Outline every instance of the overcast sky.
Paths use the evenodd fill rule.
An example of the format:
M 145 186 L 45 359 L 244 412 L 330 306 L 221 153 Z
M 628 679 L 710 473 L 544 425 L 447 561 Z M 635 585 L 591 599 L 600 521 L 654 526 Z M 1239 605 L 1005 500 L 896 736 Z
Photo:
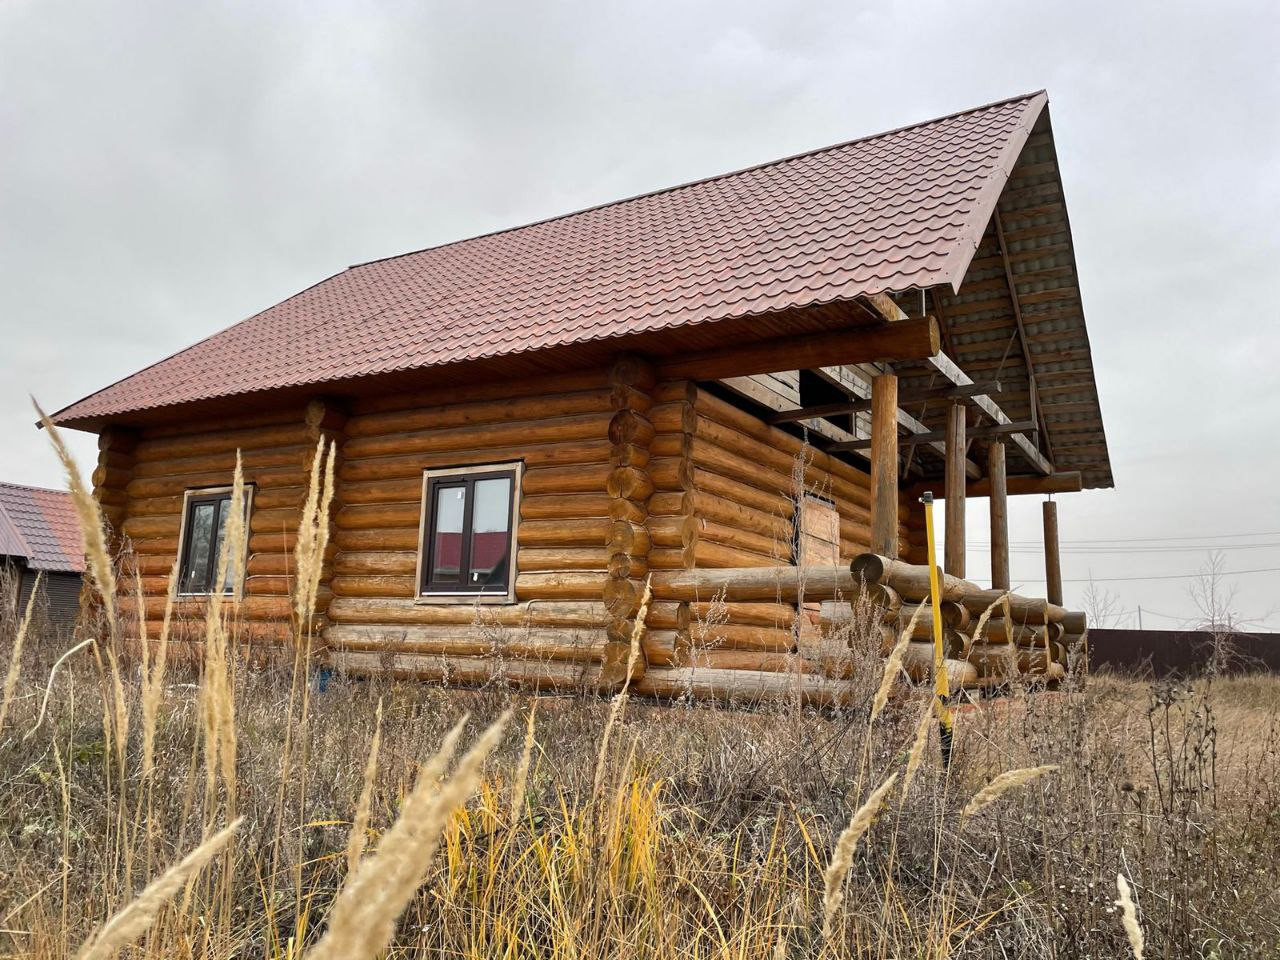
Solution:
M 1048 88 L 1117 489 L 1060 497 L 1067 602 L 1079 604 L 1090 574 L 1150 629 L 1197 618 L 1189 579 L 1122 579 L 1187 575 L 1205 565 L 1207 544 L 1222 544 L 1226 571 L 1280 569 L 1280 327 L 1275 286 L 1280 260 L 1280 15 L 1273 2 L 1203 4 L 1203 15 L 1168 3 L 650 3 L 142 3 L 3 0 L 0 24 L 0 479 L 51 486 L 62 480 L 45 438 L 31 427 L 30 393 L 52 411 L 354 263 L 416 249 L 813 148 L 1041 88 Z M 1013 575 L 1031 593 L 1043 591 L 1039 498 L 1018 497 L 1012 505 Z M 1280 571 L 1234 575 L 1237 613 L 1280 630 Z M 985 501 L 971 505 L 971 579 L 987 576 Z M 91 470 L 94 438 L 75 434 L 74 450 Z

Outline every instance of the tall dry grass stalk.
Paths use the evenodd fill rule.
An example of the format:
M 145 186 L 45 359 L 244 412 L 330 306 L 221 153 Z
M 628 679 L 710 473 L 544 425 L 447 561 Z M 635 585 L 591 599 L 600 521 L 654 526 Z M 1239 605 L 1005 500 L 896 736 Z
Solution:
M 612 731 L 622 713 L 628 697 L 631 679 L 641 651 L 641 644 L 652 594 L 652 577 L 648 576 L 646 580 L 630 639 L 630 645 L 622 689 L 614 696 L 602 735 L 593 782 L 593 797 L 599 794 L 603 781 L 603 777 Z
M 330 531 L 329 514 L 334 494 L 336 445 L 320 437 L 312 461 L 308 492 L 298 530 L 294 552 L 296 576 L 294 598 L 294 610 L 299 628 L 305 630 L 314 614 Z
M 874 722 L 887 703 L 889 695 L 901 671 L 902 661 L 925 604 L 918 603 L 907 625 L 903 630 L 885 662 L 882 679 L 874 697 L 870 715 L 870 722 Z
M 535 742 L 535 719 L 538 701 L 535 697 L 530 707 L 522 752 L 517 768 L 510 800 L 510 818 L 513 825 L 519 821 L 524 801 Z
M 37 576 L 26 604 L 24 615 L 18 624 L 11 652 L 11 657 L 0 698 L 0 731 L 3 731 L 10 704 L 21 672 L 23 645 L 34 614 L 34 604 L 43 581 L 43 572 L 39 572 Z
M 967 819 L 989 806 L 1010 790 L 1020 787 L 1044 775 L 1059 770 L 1059 765 L 1044 765 L 1006 771 L 998 775 L 977 793 L 962 810 L 962 819 Z
M 76 960 L 114 960 L 118 952 L 141 937 L 151 926 L 161 910 L 231 839 L 242 822 L 238 820 L 212 835 L 184 858 L 147 886 L 138 897 L 117 913 L 95 934 L 86 941 L 76 955 Z
M 1145 940 L 1143 931 L 1138 921 L 1136 905 L 1132 897 L 1131 888 L 1123 874 L 1117 874 L 1116 882 L 1118 894 L 1118 899 L 1114 902 L 1121 912 L 1121 921 L 1131 948 L 1134 960 L 1144 960 Z
M 365 848 L 370 817 L 372 796 L 376 777 L 382 730 L 382 702 L 380 698 L 376 710 L 374 732 L 366 764 L 361 791 L 349 833 L 346 854 L 348 876 L 354 873 L 362 857 Z
M 74 460 L 66 448 L 58 430 L 40 406 L 33 400 L 33 404 L 54 448 L 56 454 L 65 472 L 73 503 L 84 538 L 88 570 L 102 602 L 106 619 L 114 639 L 118 626 L 116 611 L 116 598 L 117 586 L 114 567 L 109 555 L 104 524 L 98 504 L 91 491 L 85 484 Z
M 966 641 L 965 652 L 967 656 L 970 647 L 974 644 L 980 643 L 986 624 L 997 607 L 1002 607 L 1007 622 L 1013 622 L 1010 613 L 1009 593 L 1007 592 L 995 600 L 985 608 L 970 636 Z
M 936 699 L 930 698 L 923 711 L 917 726 L 911 747 L 909 751 L 903 779 L 901 798 L 904 803 L 907 798 L 912 781 L 923 759 L 924 752 L 929 739 L 929 733 L 935 713 Z
M 392 943 L 396 922 L 423 880 L 438 846 L 443 828 L 478 785 L 484 761 L 500 740 L 510 712 L 505 713 L 485 731 L 458 764 L 452 777 L 443 783 L 438 780 L 458 738 L 446 743 L 422 772 L 403 808 L 401 815 L 383 837 L 375 853 L 361 863 L 332 906 L 327 931 L 316 946 L 306 954 L 309 960 L 361 960 L 375 957 Z M 461 723 L 453 730 L 460 733 Z
M 176 558 L 168 577 L 165 608 L 153 661 L 145 625 L 145 619 L 139 619 L 143 625 L 141 640 L 143 650 L 140 700 L 142 723 L 142 777 L 147 778 L 154 768 L 155 736 L 159 705 L 163 697 L 167 665 L 172 612 L 180 566 Z M 145 611 L 145 602 L 139 581 L 137 587 L 137 603 L 139 611 Z
M 886 796 L 899 775 L 894 773 L 872 792 L 865 803 L 855 811 L 849 823 L 840 835 L 834 848 L 831 861 L 824 873 L 824 939 L 830 939 L 833 932 L 834 919 L 844 899 L 844 884 L 853 863 L 853 858 L 858 842 L 874 822 L 884 805 Z

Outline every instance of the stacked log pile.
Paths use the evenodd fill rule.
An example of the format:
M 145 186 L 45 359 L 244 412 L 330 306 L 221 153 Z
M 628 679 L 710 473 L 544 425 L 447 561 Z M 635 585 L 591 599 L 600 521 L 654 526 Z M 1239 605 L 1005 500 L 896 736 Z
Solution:
M 987 590 L 938 570 L 947 657 L 964 666 L 956 668 L 962 686 L 995 685 L 1024 675 L 1055 680 L 1066 675 L 1068 651 L 1084 642 L 1087 630 L 1085 615 L 1045 601 L 996 590 Z M 855 582 L 886 586 L 905 599 L 897 618 L 904 624 L 910 620 L 911 603 L 924 603 L 929 597 L 929 567 L 863 553 L 852 561 L 850 571 Z M 913 677 L 927 676 L 933 662 L 932 613 L 927 603 L 916 623 L 904 664 Z

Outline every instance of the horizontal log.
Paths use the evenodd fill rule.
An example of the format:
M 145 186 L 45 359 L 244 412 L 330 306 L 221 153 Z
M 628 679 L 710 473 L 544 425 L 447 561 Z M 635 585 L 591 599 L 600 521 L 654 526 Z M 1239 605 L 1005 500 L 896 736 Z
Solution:
M 609 582 L 607 574 L 601 573 L 569 571 L 540 573 L 518 573 L 516 580 L 516 595 L 519 600 L 545 599 L 550 600 L 599 600 L 603 597 L 605 584 Z
M 696 416 L 692 402 L 686 399 L 656 404 L 651 408 L 647 415 L 658 434 L 692 434 L 696 427 Z
M 413 599 L 417 594 L 416 579 L 412 573 L 407 575 L 401 574 L 387 574 L 337 575 L 332 578 L 331 586 L 335 595 L 341 597 L 373 597 Z
M 641 524 L 647 523 L 648 513 L 644 501 L 638 501 L 621 498 L 610 498 L 608 515 L 611 521 L 624 521 Z
M 775 563 L 789 563 L 792 555 L 792 547 L 789 539 L 783 540 L 696 516 L 687 528 L 688 542 L 696 544 L 711 543 L 747 551 L 769 559 Z
M 608 462 L 594 463 L 576 463 L 566 466 L 526 467 L 522 480 L 522 492 L 525 497 L 543 494 L 560 495 L 575 493 L 603 493 L 611 468 Z
M 140 499 L 155 497 L 180 496 L 190 489 L 230 486 L 232 478 L 230 472 L 220 472 L 148 478 L 136 478 L 130 481 L 126 488 L 131 498 Z M 262 468 L 245 472 L 245 482 L 254 484 L 256 491 L 273 487 L 285 487 L 296 488 L 306 478 L 300 466 L 296 468 Z
M 292 446 L 304 443 L 306 436 L 301 411 L 298 411 L 296 420 L 290 423 L 243 429 L 207 429 L 203 432 L 152 439 L 141 439 L 132 451 L 139 462 L 168 460 L 226 453 L 234 454 L 237 449 L 245 451 Z
M 558 601 L 539 599 L 511 604 L 443 604 L 415 603 L 411 600 L 400 600 L 335 596 L 329 605 L 328 619 L 335 623 L 366 624 L 437 624 L 473 625 L 480 629 L 495 626 L 525 626 L 603 629 L 609 620 L 603 602 L 574 600 Z
M 699 418 L 700 429 L 709 421 L 720 423 L 738 433 L 749 437 L 769 448 L 779 451 L 792 461 L 801 456 L 818 472 L 834 477 L 866 493 L 868 500 L 861 504 L 865 507 L 869 502 L 870 479 L 869 474 L 810 445 L 805 440 L 765 423 L 757 416 L 731 403 L 704 390 L 699 390 L 695 403 Z
M 934 647 L 931 642 L 921 641 L 912 641 L 907 644 L 902 661 L 903 671 L 914 681 L 919 683 L 930 679 L 933 675 Z M 974 685 L 980 679 L 980 672 L 972 662 L 950 658 L 944 660 L 950 689 L 955 690 Z
M 655 405 L 665 403 L 684 402 L 691 403 L 696 399 L 698 388 L 691 379 L 676 379 L 660 380 L 650 392 Z
M 835 705 L 851 702 L 853 695 L 851 686 L 846 682 L 816 674 L 796 675 L 786 672 L 733 669 L 717 669 L 691 666 L 651 667 L 632 687 L 633 694 L 664 700 L 687 699 L 745 704 L 784 700 L 798 697 L 804 704 Z
M 607 550 L 602 546 L 596 547 L 527 547 L 518 550 L 516 555 L 517 569 L 522 572 L 561 571 L 577 570 L 598 572 L 608 569 L 608 562 Z
M 417 654 L 386 654 L 362 651 L 335 651 L 328 656 L 334 669 L 359 675 L 377 675 L 462 686 L 483 686 L 495 684 L 533 690 L 579 690 L 595 688 L 599 672 L 599 664 L 552 661 L 541 662 L 516 660 L 501 662 L 487 656 L 469 657 L 437 656 Z
M 769 566 L 745 568 L 705 569 L 655 572 L 653 576 L 653 595 L 659 599 L 710 601 L 720 595 L 727 601 L 752 601 L 795 602 L 802 596 L 807 602 L 853 596 L 859 586 L 847 569 L 826 567 L 801 569 L 793 566 Z
M 779 564 L 779 558 L 738 547 L 707 540 L 700 538 L 684 551 L 690 559 L 693 566 L 699 568 L 770 567 Z
M 344 551 L 337 554 L 333 566 L 334 573 L 339 576 L 380 575 L 413 575 L 417 568 L 417 553 L 413 551 Z
M 691 618 L 690 606 L 686 603 L 676 602 L 650 602 L 645 622 L 646 627 L 655 630 L 688 630 Z
M 687 460 L 679 458 L 657 458 L 650 461 L 647 468 L 647 472 L 655 490 L 681 491 L 689 489 L 693 483 L 693 471 L 691 465 Z
M 551 375 L 523 378 L 477 379 L 462 383 L 444 383 L 414 391 L 392 391 L 364 396 L 353 402 L 351 420 L 377 413 L 418 409 L 521 397 L 541 398 L 552 395 L 576 393 L 610 386 L 607 371 L 601 368 L 568 371 Z
M 607 463 L 612 447 L 602 429 L 599 439 L 579 441 L 557 441 L 542 443 L 527 443 L 514 442 L 509 446 L 467 451 L 459 450 L 431 451 L 406 455 L 356 459 L 344 454 L 338 473 L 343 482 L 401 478 L 421 478 L 424 469 L 431 468 L 491 464 L 524 460 L 529 473 L 536 466 L 579 466 L 588 464 Z
M 139 461 L 132 469 L 132 478 L 145 478 L 166 477 L 223 472 L 226 476 L 226 480 L 229 484 L 235 467 L 237 451 L 181 458 Z M 291 446 L 243 450 L 239 451 L 243 469 L 247 472 L 254 469 L 280 467 L 291 467 L 301 473 L 314 449 L 314 444 L 299 443 Z
M 693 620 L 689 626 L 690 638 L 694 649 L 709 648 L 779 652 L 793 651 L 795 644 L 791 629 L 752 625 L 708 622 Z
M 624 553 L 616 553 L 608 557 L 606 568 L 611 579 L 644 579 L 648 574 L 650 570 L 647 553 L 643 556 L 635 556 Z
M 626 521 L 615 521 L 610 524 L 608 531 L 607 547 L 610 555 L 623 554 L 635 556 L 642 556 L 648 553 L 650 548 L 650 533 L 646 526 Z
M 471 625 L 416 624 L 391 627 L 336 624 L 324 630 L 324 640 L 333 650 L 456 656 L 484 656 L 499 662 L 512 658 L 535 661 L 599 661 L 604 651 L 605 634 L 602 629 L 533 628 L 525 626 L 477 630 Z
M 791 631 L 797 611 L 794 606 L 782 603 L 760 602 L 702 602 L 688 602 L 691 621 L 754 625 L 775 627 Z
M 970 624 L 971 616 L 970 611 L 963 605 L 955 601 L 943 601 L 940 605 L 943 625 L 948 629 L 962 629 Z M 931 629 L 933 620 L 933 610 L 932 603 L 926 600 L 919 603 L 903 603 L 900 609 L 899 618 L 903 626 L 919 613 L 917 623 L 922 624 Z
M 659 361 L 658 372 L 660 379 L 718 379 L 784 370 L 805 369 L 823 366 L 926 358 L 937 353 L 940 347 L 939 325 L 933 317 L 927 317 L 916 320 L 904 320 L 860 330 L 843 329 L 838 331 L 782 337 L 724 348 L 689 352 Z
M 520 516 L 522 521 L 541 519 L 552 519 L 557 520 L 604 517 L 608 517 L 613 499 L 603 492 L 598 493 L 571 493 L 549 494 L 523 497 L 520 502 Z
M 741 505 L 767 515 L 784 518 L 789 522 L 795 511 L 795 502 L 789 493 L 784 494 L 774 490 L 768 491 L 709 469 L 696 468 L 692 470 L 690 487 L 697 492 L 735 504 Z
M 610 409 L 612 389 L 602 387 L 586 391 L 518 397 L 429 406 L 361 415 L 350 418 L 345 428 L 347 436 L 352 439 L 391 434 L 401 434 L 516 421 L 525 421 L 604 412 Z
M 1064 471 L 1047 475 L 1016 475 L 1006 477 L 1007 495 L 1045 495 L 1059 493 L 1080 492 L 1083 488 L 1083 477 L 1079 471 Z M 973 498 L 990 497 L 990 479 L 984 478 L 970 481 L 966 486 L 966 496 Z M 936 482 L 916 484 L 909 488 L 912 502 L 926 491 L 936 491 L 940 485 Z
M 930 577 L 927 565 L 915 565 L 865 552 L 852 559 L 850 569 L 854 580 L 870 584 L 881 583 L 891 587 L 906 600 L 919 602 L 930 595 Z M 960 601 L 967 594 L 977 593 L 979 589 L 976 585 L 944 573 L 939 568 L 938 575 L 943 599 Z

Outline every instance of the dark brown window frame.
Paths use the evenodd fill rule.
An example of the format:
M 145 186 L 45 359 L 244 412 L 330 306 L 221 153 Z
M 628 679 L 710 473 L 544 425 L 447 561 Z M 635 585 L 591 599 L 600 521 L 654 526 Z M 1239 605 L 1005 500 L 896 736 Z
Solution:
M 177 597 L 192 597 L 209 596 L 214 592 L 212 581 L 216 578 L 219 552 L 216 548 L 218 520 L 224 508 L 220 505 L 226 503 L 228 509 L 233 490 L 230 486 L 207 488 L 193 488 L 184 492 L 178 548 L 179 574 L 175 586 Z M 201 586 L 195 589 L 190 588 L 188 551 L 191 545 L 191 529 L 196 508 L 201 504 L 211 502 L 220 504 L 215 518 L 213 539 Z M 244 484 L 244 505 L 246 528 L 249 521 L 254 490 L 253 484 Z M 231 595 L 243 584 L 232 584 L 224 587 L 222 591 L 224 595 Z M 246 529 L 245 546 L 246 561 L 248 550 L 248 538 Z
M 523 468 L 523 461 L 426 469 L 423 476 L 417 563 L 415 578 L 416 602 L 421 603 L 509 604 L 515 602 L 515 583 L 517 568 L 517 532 Z M 441 487 L 464 486 L 470 491 L 479 480 L 505 478 L 510 479 L 507 567 L 505 585 L 500 589 L 468 588 L 464 582 L 437 584 L 430 583 L 432 534 L 435 526 L 435 491 Z M 460 578 L 469 567 L 474 500 L 470 494 L 466 499 L 459 562 Z

